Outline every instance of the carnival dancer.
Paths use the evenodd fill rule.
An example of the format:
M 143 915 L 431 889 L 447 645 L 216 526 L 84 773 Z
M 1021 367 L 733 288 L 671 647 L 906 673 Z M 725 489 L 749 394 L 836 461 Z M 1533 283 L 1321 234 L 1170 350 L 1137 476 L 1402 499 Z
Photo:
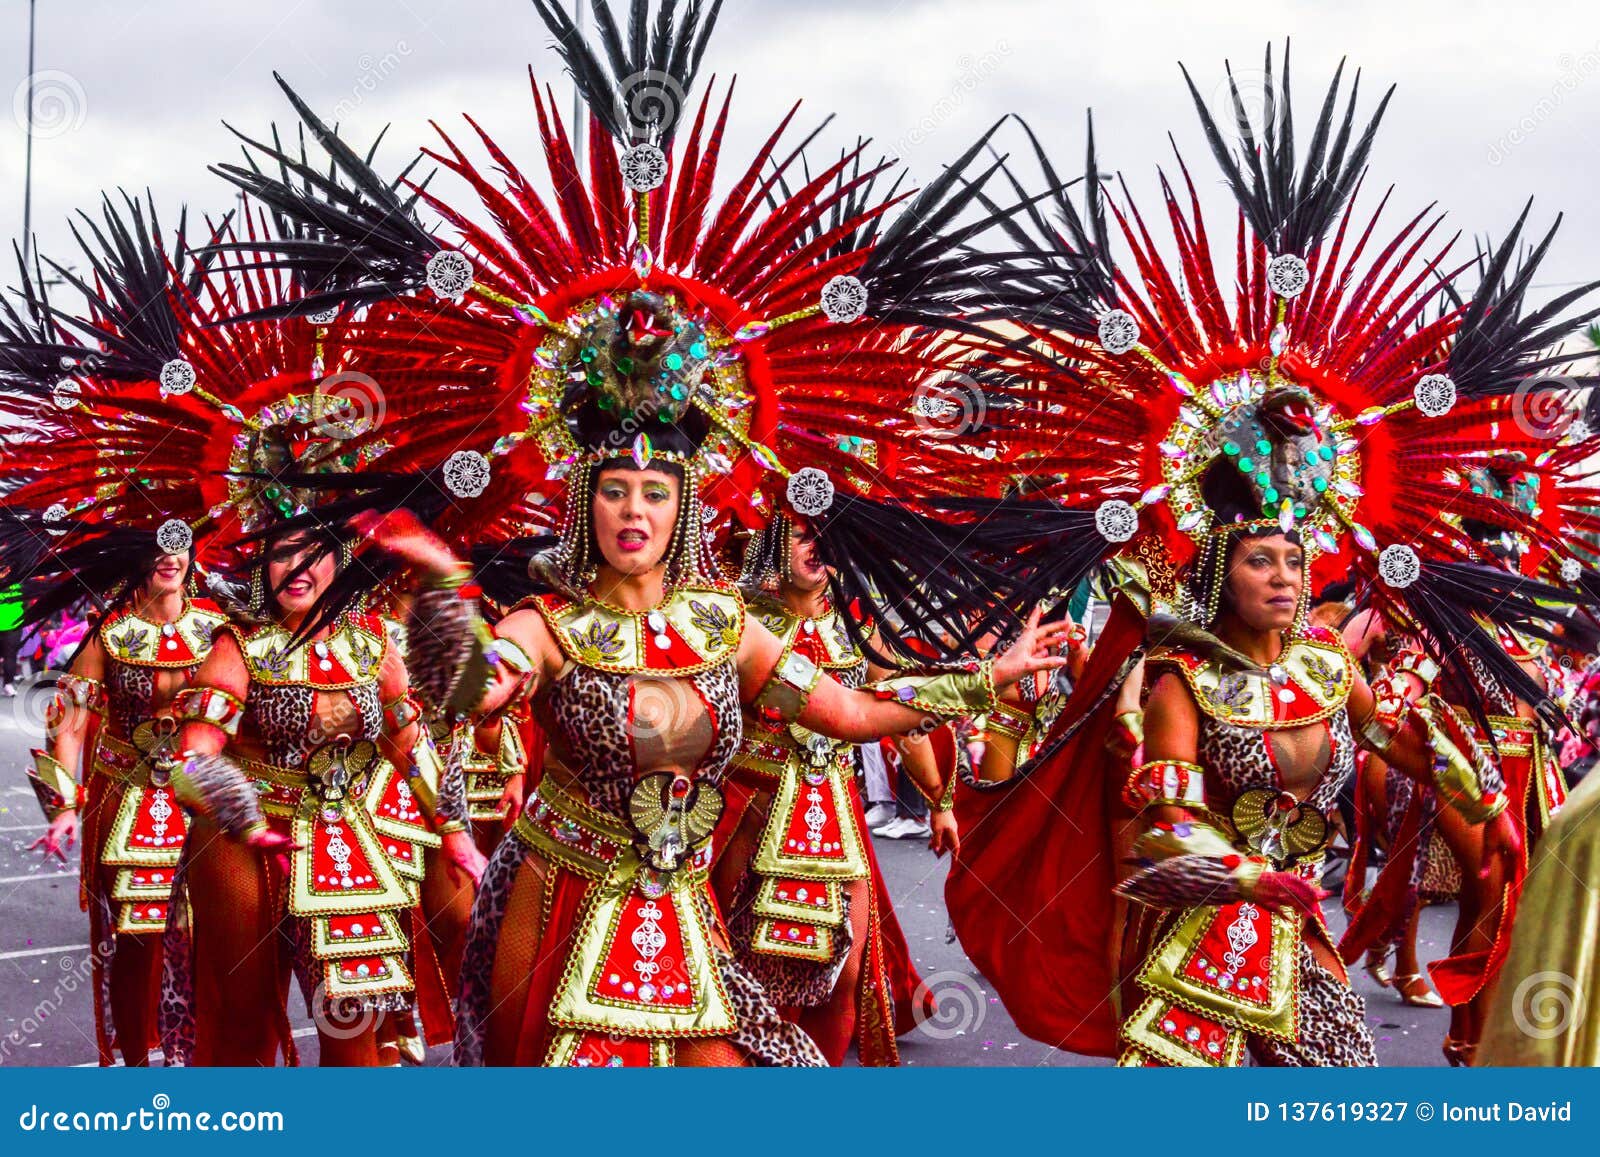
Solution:
M 1061 274 L 1040 273 L 1031 338 L 1047 358 L 1020 352 L 999 371 L 1038 380 L 1055 411 L 1086 423 L 1086 431 L 1037 456 L 1051 503 L 1007 500 L 989 506 L 990 535 L 1013 543 L 1013 572 L 1042 592 L 1068 590 L 1115 555 L 1113 614 L 1041 754 L 1001 786 L 957 792 L 964 846 L 945 893 L 961 942 L 1026 1033 L 1056 1045 L 1138 1064 L 1237 1065 L 1248 1052 L 1277 1063 L 1371 1063 L 1373 1046 L 1316 911 L 1329 805 L 1360 741 L 1425 781 L 1483 833 L 1483 866 L 1502 871 L 1520 844 L 1491 761 L 1442 700 L 1375 699 L 1337 636 L 1305 625 L 1310 568 L 1350 576 L 1413 632 L 1447 677 L 1482 663 L 1537 704 L 1547 697 L 1501 650 L 1479 620 L 1533 629 L 1592 597 L 1482 565 L 1436 515 L 1447 508 L 1554 543 L 1503 499 L 1462 495 L 1457 472 L 1481 448 L 1516 441 L 1500 425 L 1507 399 L 1530 371 L 1561 363 L 1541 353 L 1576 320 L 1562 315 L 1585 291 L 1527 310 L 1528 266 L 1507 278 L 1523 221 L 1488 256 L 1479 285 L 1449 284 L 1449 307 L 1427 317 L 1448 243 L 1421 257 L 1433 229 L 1420 216 L 1368 267 L 1362 252 L 1371 230 L 1350 206 L 1382 110 L 1358 133 L 1355 96 L 1341 101 L 1337 76 L 1308 137 L 1289 132 L 1287 64 L 1280 86 L 1269 50 L 1262 94 L 1271 115 L 1257 128 L 1238 96 L 1239 134 L 1223 133 L 1195 90 L 1196 109 L 1242 212 L 1229 307 L 1193 185 L 1164 186 L 1181 268 L 1170 272 L 1133 208 L 1115 209 L 1138 279 L 1117 269 L 1091 147 L 1087 213 L 1058 197 Z M 1149 653 L 1142 765 L 1121 785 L 1104 753 L 1125 675 Z M 1120 833 L 1135 824 L 1135 862 L 1116 867 Z M 1040 985 L 1046 975 L 1073 976 L 1073 984 Z
M 1478 742 L 1496 752 L 1511 802 L 1510 813 L 1521 835 L 1524 853 L 1506 875 L 1479 870 L 1484 856 L 1472 831 L 1452 831 L 1451 845 L 1461 869 L 1462 890 L 1450 955 L 1429 965 L 1430 973 L 1453 1014 L 1443 1050 L 1450 1065 L 1472 1065 L 1501 963 L 1507 954 L 1517 899 L 1532 850 L 1566 799 L 1566 783 L 1556 752 L 1556 734 L 1565 723 L 1561 716 L 1562 680 L 1546 654 L 1553 628 L 1524 633 L 1504 624 L 1491 625 L 1506 660 L 1539 692 L 1533 700 L 1511 689 L 1496 672 L 1477 664 L 1468 678 L 1445 679 L 1442 691 L 1475 726 Z M 1557 447 L 1540 454 L 1541 465 L 1530 468 L 1531 455 L 1498 445 L 1477 456 L 1460 471 L 1461 489 L 1473 497 L 1497 500 L 1525 515 L 1528 522 L 1569 545 L 1575 536 L 1564 515 L 1568 502 L 1560 492 L 1570 484 L 1562 467 L 1572 463 L 1573 447 Z M 1517 526 L 1469 517 L 1459 520 L 1477 555 L 1487 564 L 1521 572 L 1524 556 L 1548 540 Z M 1549 575 L 1557 581 L 1581 571 L 1581 564 L 1570 558 L 1566 576 Z M 1471 713 L 1476 704 L 1483 704 L 1478 717 Z
M 157 553 L 184 554 L 201 540 L 212 553 L 210 575 L 220 579 L 219 562 L 237 562 L 249 536 L 297 509 L 290 477 L 349 468 L 384 450 L 348 396 L 322 386 L 338 316 L 237 323 L 224 332 L 210 324 L 298 296 L 292 280 L 263 270 L 224 277 L 198 260 L 181 236 L 170 255 L 154 217 L 130 199 L 123 210 L 105 209 L 106 227 L 92 230 L 93 284 L 65 273 L 91 302 L 82 318 L 49 307 L 38 279 L 23 272 L 24 313 L 7 311 L 0 358 L 5 387 L 24 397 L 37 434 L 16 449 L 18 468 L 31 482 L 6 498 L 8 541 L 4 558 L 12 574 L 56 575 L 62 605 L 96 591 L 83 578 L 112 558 L 124 570 Z M 187 859 L 179 866 L 161 961 L 168 980 L 162 1043 L 169 1064 L 226 1057 L 270 1062 L 275 1050 L 260 1041 L 267 1034 L 293 1058 L 279 991 L 243 993 L 217 973 L 202 971 L 204 1007 L 191 1001 L 187 930 L 195 925 L 222 936 L 238 917 L 286 903 L 281 891 L 236 908 L 224 887 L 197 904 L 184 886 Z M 431 763 L 414 779 L 410 758 L 395 766 L 371 767 L 361 787 L 379 783 L 371 826 L 387 835 L 373 879 L 400 877 L 414 907 L 423 845 L 440 838 L 419 809 L 440 794 Z M 198 666 L 202 641 L 187 637 L 184 617 L 166 626 L 130 620 L 102 639 L 114 660 L 142 645 Z M 268 680 L 304 669 L 306 687 L 329 683 L 354 655 L 297 657 L 290 629 L 265 643 Z M 230 630 L 265 638 L 266 597 L 258 551 L 249 555 L 257 596 Z M 374 950 L 409 955 L 413 920 L 373 920 L 401 937 L 383 936 Z M 214 241 L 261 236 L 262 221 L 247 215 L 243 225 L 210 226 Z M 331 720 L 279 712 L 273 724 L 308 728 L 295 742 L 319 743 L 312 726 Z M 173 696 L 170 717 L 222 697 Z M 374 618 L 358 630 L 362 663 L 384 654 L 368 645 Z M 463 837 L 454 850 L 468 873 L 482 863 Z M 232 946 L 258 960 L 278 955 L 281 945 Z M 272 878 L 266 865 L 261 875 L 228 878 L 246 892 Z M 179 752 L 176 726 L 155 721 L 162 743 Z M 348 1003 L 313 1001 L 321 1023 Z M 359 1039 L 342 1051 L 336 1040 L 324 1054 L 330 1062 L 359 1048 Z M 223 854 L 207 844 L 190 857 L 210 864 Z M 192 789 L 195 782 L 173 767 L 172 789 Z M 408 711 L 402 697 L 389 703 L 399 727 Z M 347 686 L 376 681 L 377 670 L 362 669 Z M 115 755 L 122 741 L 110 725 L 105 750 Z M 198 1053 L 192 1026 L 197 1014 L 206 1022 Z M 341 686 L 327 701 L 353 705 Z M 216 1048 L 223 1026 L 242 1030 Z M 215 837 L 215 824 L 203 815 L 194 821 Z M 365 707 L 376 687 L 353 691 Z M 212 955 L 201 963 L 226 969 L 229 962 Z M 136 728 L 130 742 L 139 747 L 150 738 Z M 162 694 L 172 694 L 171 675 L 160 676 Z M 146 774 L 129 761 L 128 776 Z M 221 629 L 206 630 L 207 647 Z
M 83 842 L 80 900 L 90 915 L 96 1031 L 100 1063 L 145 1066 L 156 1042 L 162 935 L 170 903 L 172 882 L 188 825 L 170 784 L 176 755 L 177 725 L 168 708 L 210 651 L 212 634 L 226 619 L 214 602 L 191 595 L 193 555 L 190 547 L 169 551 L 160 545 L 183 546 L 175 527 L 152 531 L 121 526 L 85 536 L 50 558 L 56 581 L 74 597 L 99 589 L 107 592 L 107 608 L 58 685 L 49 713 L 48 746 L 34 752 L 33 782 L 51 825 L 32 847 L 65 859 L 81 829 Z
M 413 984 L 406 957 L 412 947 L 407 915 L 418 901 L 398 864 L 422 859 L 420 845 L 440 841 L 448 862 L 469 877 L 483 862 L 464 827 L 433 833 L 418 798 L 430 777 L 418 769 L 418 711 L 408 689 L 404 663 L 376 616 L 351 613 L 296 645 L 308 613 L 335 577 L 341 546 L 327 537 L 294 532 L 268 540 L 252 573 L 252 621 L 231 622 L 218 634 L 210 657 L 174 706 L 181 722 L 181 766 L 174 776 L 182 801 L 193 810 L 192 837 L 178 880 L 183 907 L 170 922 L 163 1034 L 169 1059 L 187 1064 L 268 1064 L 292 1053 L 284 1004 L 291 971 L 297 977 L 317 1022 L 323 1065 L 377 1064 L 379 1011 L 405 1007 Z
M 1341 957 L 1348 965 L 1365 953 L 1367 973 L 1382 987 L 1392 987 L 1404 1004 L 1438 1009 L 1445 1004 L 1424 977 L 1416 949 L 1421 906 L 1458 900 L 1463 876 L 1449 836 L 1473 838 L 1473 829 L 1449 809 L 1440 809 L 1435 792 L 1390 767 L 1380 756 L 1366 750 L 1357 755 L 1358 781 L 1355 825 L 1342 901 L 1350 921 L 1339 943 Z M 1376 664 L 1369 678 L 1375 694 L 1387 700 L 1397 696 L 1414 703 L 1432 691 L 1439 666 L 1418 647 L 1404 642 L 1394 649 L 1380 621 L 1377 632 L 1360 627 L 1342 632 L 1354 658 L 1363 659 L 1356 646 L 1366 645 L 1365 659 Z M 1367 868 L 1375 848 L 1382 848 L 1387 856 L 1376 880 L 1368 887 Z
M 688 92 L 718 8 L 634 5 L 630 35 L 591 46 L 559 5 L 539 3 L 593 118 L 589 166 L 579 166 L 552 100 L 534 88 L 551 194 L 485 139 L 505 191 L 447 140 L 439 158 L 489 206 L 495 237 L 432 191 L 407 198 L 291 94 L 302 120 L 333 161 L 324 169 L 269 145 L 251 144 L 255 163 L 218 169 L 308 232 L 292 244 L 237 246 L 243 267 L 290 267 L 311 290 L 284 313 L 348 303 L 361 314 L 357 345 L 408 352 L 404 415 L 388 409 L 384 465 L 348 489 L 347 512 L 405 507 L 415 475 L 441 479 L 453 500 L 418 512 L 456 551 L 558 531 L 558 553 L 502 551 L 533 566 L 519 580 L 534 597 L 498 621 L 492 687 L 438 648 L 459 635 L 432 625 L 410 631 L 410 667 L 430 706 L 453 727 L 528 698 L 547 741 L 538 787 L 496 855 L 476 908 L 465 961 L 458 1053 L 465 1062 L 639 1063 L 819 1059 L 808 1037 L 782 1023 L 727 952 L 707 887 L 703 824 L 720 813 L 715 788 L 739 743 L 741 708 L 760 693 L 782 648 L 705 561 L 736 524 L 759 529 L 774 513 L 758 496 L 776 475 L 791 509 L 817 526 L 835 607 L 857 605 L 886 653 L 915 664 L 918 641 L 946 638 L 962 670 L 892 686 L 901 703 L 839 687 L 802 655 L 790 654 L 760 709 L 838 737 L 875 737 L 988 704 L 987 682 L 970 640 L 993 624 L 1018 625 L 1029 604 L 988 561 L 961 567 L 976 520 L 934 515 L 928 495 L 988 493 L 1011 469 L 1011 397 L 1033 384 L 995 385 L 993 418 L 963 440 L 928 439 L 917 392 L 1005 344 L 983 328 L 1043 250 L 1026 244 L 974 257 L 976 239 L 1032 202 L 1000 207 L 982 191 L 997 169 L 978 160 L 994 129 L 908 202 L 874 184 L 890 163 L 870 164 L 859 148 L 789 189 L 802 153 L 778 150 L 782 127 L 719 203 L 712 201 L 727 110 L 625 99 L 627 83 L 663 75 L 674 98 Z M 457 574 L 442 547 L 392 527 L 379 538 L 425 571 Z M 661 936 L 692 953 L 624 959 L 634 941 L 607 936 L 612 912 L 650 946 Z M 1002 664 L 1048 663 L 1036 651 L 1060 632 L 1027 630 Z M 458 228 L 461 247 L 446 246 L 415 214 L 427 206 Z M 419 597 L 413 620 L 459 604 L 433 591 Z M 337 614 L 348 591 L 335 590 L 323 619 Z M 595 4 L 598 27 L 615 27 L 607 5 Z M 616 947 L 615 970 L 590 956 Z
M 807 1031 L 831 1065 L 840 1065 L 853 1042 L 864 1065 L 898 1063 L 896 1036 L 914 1027 L 920 983 L 876 861 L 854 772 L 853 747 L 750 708 L 745 711 L 743 740 L 729 771 L 712 885 L 728 922 L 734 955 L 783 1013 Z M 847 688 L 895 674 L 866 655 L 827 593 L 829 575 L 812 528 L 803 517 L 781 513 L 750 541 L 741 586 L 749 611 L 780 640 L 785 654 L 801 654 Z M 959 850 L 959 838 L 950 809 L 954 768 L 941 776 L 929 735 L 914 735 L 898 746 L 907 773 L 930 804 L 931 847 L 940 854 Z M 873 652 L 870 625 L 857 628 Z

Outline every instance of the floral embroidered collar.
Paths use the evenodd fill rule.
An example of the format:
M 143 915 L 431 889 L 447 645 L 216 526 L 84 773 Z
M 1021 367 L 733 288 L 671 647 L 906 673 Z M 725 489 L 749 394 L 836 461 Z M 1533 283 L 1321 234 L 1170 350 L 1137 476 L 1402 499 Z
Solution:
M 696 673 L 730 660 L 740 644 L 746 612 L 744 602 L 736 587 L 707 583 L 672 589 L 660 605 L 648 611 L 630 611 L 593 600 L 575 602 L 559 594 L 540 595 L 529 601 L 545 620 L 562 651 L 572 661 L 591 668 L 616 673 L 669 671 L 679 675 Z
M 172 623 L 158 623 L 125 609 L 108 615 L 99 626 L 99 637 L 108 654 L 117 661 L 131 665 L 164 668 L 181 668 L 198 666 L 210 652 L 214 631 L 227 621 L 226 614 L 207 600 L 185 600 L 182 612 Z
M 801 616 L 770 594 L 763 593 L 752 598 L 749 605 L 752 614 L 779 638 L 785 649 L 799 652 L 826 670 L 849 669 L 863 662 L 863 654 L 851 639 L 844 616 L 830 602 L 824 614 L 816 617 Z M 863 633 L 870 633 L 870 627 L 863 625 Z
M 340 690 L 375 682 L 380 671 L 387 643 L 384 625 L 374 616 L 347 616 L 326 639 L 292 645 L 293 633 L 278 624 L 267 624 L 249 632 L 234 627 L 253 680 L 267 684 L 301 684 L 324 690 Z
M 1153 653 L 1151 662 L 1173 666 L 1183 675 L 1201 712 L 1224 723 L 1256 729 L 1278 729 L 1302 726 L 1328 718 L 1345 705 L 1353 682 L 1353 663 L 1338 633 L 1323 628 L 1310 627 L 1286 644 L 1277 661 L 1265 669 L 1224 667 L 1219 661 L 1181 648 Z

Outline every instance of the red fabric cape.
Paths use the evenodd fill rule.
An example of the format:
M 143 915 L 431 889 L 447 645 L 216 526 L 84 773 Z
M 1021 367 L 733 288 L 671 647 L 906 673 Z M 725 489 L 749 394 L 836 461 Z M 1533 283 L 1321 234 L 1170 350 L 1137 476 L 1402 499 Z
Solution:
M 963 847 L 948 876 L 945 895 L 949 914 L 966 954 L 989 981 L 1016 1024 L 1028 1036 L 1070 1051 L 1097 1056 L 1116 1055 L 1118 1026 L 1114 996 L 1118 981 L 1114 963 L 1119 935 L 1113 891 L 1117 876 L 1111 827 L 1121 785 L 1109 766 L 1105 744 L 1116 713 L 1116 696 L 1110 693 L 1128 656 L 1144 641 L 1145 620 L 1129 602 L 1120 598 L 1056 727 L 1093 712 L 1053 755 L 1004 785 L 981 791 L 963 782 L 955 799 Z

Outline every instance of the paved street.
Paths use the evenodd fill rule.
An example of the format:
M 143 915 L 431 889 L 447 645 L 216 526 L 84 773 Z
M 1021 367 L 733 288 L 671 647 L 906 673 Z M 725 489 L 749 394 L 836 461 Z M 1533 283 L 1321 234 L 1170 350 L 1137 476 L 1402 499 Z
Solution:
M 87 918 L 77 908 L 76 860 L 67 871 L 46 865 L 26 848 L 44 828 L 23 772 L 28 747 L 38 740 L 26 734 L 28 712 L 11 710 L 10 701 L 0 700 L 0 1027 L 0 1065 L 78 1065 L 95 1063 L 95 1051 L 89 982 Z M 1080 1065 L 1106 1062 L 1068 1054 L 1023 1037 L 956 944 L 948 942 L 941 890 L 946 866 L 916 841 L 878 841 L 877 849 L 915 960 L 946 1006 L 939 1018 L 901 1040 L 902 1058 L 907 1065 Z M 1355 984 L 1365 997 L 1382 1064 L 1429 1065 L 1442 1063 L 1439 1048 L 1448 1019 L 1444 1011 L 1409 1009 L 1358 971 Z M 1437 907 L 1423 913 L 1423 959 L 1441 956 L 1455 912 Z M 295 1021 L 306 1064 L 315 1062 L 316 1043 L 303 1008 L 296 1008 Z M 444 1063 L 446 1050 L 435 1049 L 431 1061 Z

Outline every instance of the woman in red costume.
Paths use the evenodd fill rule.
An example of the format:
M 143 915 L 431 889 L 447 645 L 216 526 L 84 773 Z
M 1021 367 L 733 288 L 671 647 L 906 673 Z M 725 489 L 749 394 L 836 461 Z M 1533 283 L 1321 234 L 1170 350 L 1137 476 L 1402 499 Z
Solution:
M 744 740 L 733 760 L 713 885 L 729 926 L 734 955 L 783 1013 L 806 1030 L 832 1065 L 840 1065 L 853 1042 L 863 1064 L 897 1064 L 895 1037 L 916 1023 L 912 1002 L 920 984 L 878 868 L 854 775 L 853 747 L 747 709 Z M 867 656 L 882 653 L 865 624 L 852 633 L 828 594 L 829 569 L 822 561 L 816 533 L 803 515 L 780 514 L 749 544 L 742 585 L 750 612 L 781 641 L 785 652 L 803 655 L 848 688 L 895 673 Z M 930 804 L 931 847 L 940 854 L 960 847 L 947 789 L 953 790 L 953 776 L 940 776 L 929 736 L 917 735 L 900 747 L 906 770 Z M 866 650 L 856 644 L 855 635 L 867 636 Z
M 1087 214 L 1059 197 L 1060 289 L 1029 332 L 1050 362 L 1020 353 L 995 371 L 1038 380 L 1081 431 L 1036 460 L 1054 504 L 1005 501 L 991 512 L 1016 544 L 1012 571 L 1041 593 L 1071 590 L 1100 563 L 1114 561 L 1112 619 L 1039 756 L 1000 786 L 957 793 L 964 847 L 946 889 L 960 941 L 1026 1033 L 1056 1045 L 1142 1064 L 1237 1064 L 1247 1052 L 1281 1063 L 1370 1062 L 1371 1042 L 1315 910 L 1329 803 L 1360 741 L 1409 774 L 1421 775 L 1483 833 L 1481 867 L 1502 872 L 1520 840 L 1479 744 L 1440 699 L 1374 698 L 1335 636 L 1304 626 L 1305 571 L 1328 555 L 1414 630 L 1446 675 L 1465 677 L 1481 662 L 1535 703 L 1546 699 L 1476 619 L 1525 627 L 1559 615 L 1553 605 L 1593 599 L 1482 565 L 1436 513 L 1454 507 L 1495 525 L 1522 529 L 1528 519 L 1491 495 L 1461 498 L 1458 472 L 1474 452 L 1509 439 L 1500 418 L 1526 374 L 1552 364 L 1537 353 L 1575 322 L 1555 309 L 1524 309 L 1528 269 L 1501 277 L 1520 244 L 1521 221 L 1489 258 L 1478 287 L 1450 285 L 1450 308 L 1430 312 L 1449 245 L 1420 258 L 1432 229 L 1418 217 L 1372 262 L 1362 252 L 1372 228 L 1349 204 L 1379 117 L 1356 134 L 1354 96 L 1340 109 L 1337 78 L 1309 135 L 1289 135 L 1287 112 L 1253 127 L 1240 97 L 1241 144 L 1234 151 L 1196 93 L 1196 108 L 1241 210 L 1230 308 L 1193 184 L 1163 186 L 1181 268 L 1170 272 L 1135 209 L 1114 207 L 1138 282 L 1114 263 L 1099 182 L 1091 179 Z M 1124 785 L 1104 753 L 1128 672 L 1148 653 L 1144 762 Z M 1264 107 L 1286 110 L 1289 85 L 1274 80 L 1269 52 Z M 1132 824 L 1133 863 L 1117 865 Z M 1045 975 L 1074 977 L 1071 985 L 1040 985 Z
M 566 594 L 541 595 L 497 624 L 493 642 L 471 647 L 471 603 L 456 594 L 463 572 L 441 545 L 404 520 L 381 523 L 374 536 L 439 584 L 416 600 L 414 634 L 442 641 L 430 656 L 436 691 L 457 698 L 485 668 L 479 654 L 493 654 L 481 709 L 492 710 L 513 696 L 529 696 L 551 741 L 539 788 L 491 864 L 478 902 L 464 972 L 458 1057 L 462 1063 L 635 1064 L 807 1064 L 821 1060 L 807 1036 L 777 1018 L 761 990 L 733 959 L 709 888 L 709 840 L 722 810 L 718 785 L 740 738 L 740 704 L 853 743 L 912 729 L 935 717 L 970 713 L 992 701 L 992 689 L 1063 661 L 1048 653 L 1066 625 L 1030 626 L 1001 660 L 968 673 L 886 681 L 873 690 L 848 691 L 750 616 L 735 589 L 707 578 L 692 503 L 681 500 L 694 457 L 668 450 L 643 462 L 600 454 L 580 470 L 563 570 L 592 577 Z
M 288 978 L 294 973 L 315 1016 L 323 1065 L 378 1065 L 380 1011 L 406 1007 L 411 990 L 409 913 L 417 893 L 398 864 L 421 859 L 421 844 L 441 839 L 448 864 L 470 879 L 483 862 L 463 824 L 437 836 L 432 819 L 410 804 L 423 792 L 394 790 L 399 783 L 426 783 L 417 763 L 418 723 L 402 660 L 376 615 L 352 613 L 296 639 L 339 568 L 340 545 L 324 535 L 294 531 L 268 537 L 252 572 L 252 619 L 236 620 L 219 632 L 210 657 L 175 705 L 182 727 L 182 765 L 174 776 L 182 801 L 193 810 L 192 839 L 178 879 L 186 916 L 170 922 L 163 1030 L 169 1060 L 187 1064 L 259 1065 L 294 1056 L 285 1011 Z
M 60 681 L 50 710 L 47 748 L 35 751 L 33 780 L 51 824 L 34 846 L 64 859 L 81 831 L 83 841 L 82 894 L 89 913 L 95 978 L 95 1014 L 101 1065 L 110 1065 L 119 1051 L 125 1066 L 145 1066 L 156 1039 L 161 969 L 161 938 L 187 824 L 170 784 L 177 750 L 177 728 L 168 708 L 209 653 L 213 634 L 226 618 L 213 602 L 189 595 L 193 561 L 187 524 L 175 520 L 154 534 L 126 526 L 108 531 L 79 527 L 69 542 L 51 553 L 49 566 L 62 586 L 33 604 L 35 615 L 66 594 L 76 597 L 113 574 L 108 607 Z M 82 787 L 73 775 L 82 763 Z

